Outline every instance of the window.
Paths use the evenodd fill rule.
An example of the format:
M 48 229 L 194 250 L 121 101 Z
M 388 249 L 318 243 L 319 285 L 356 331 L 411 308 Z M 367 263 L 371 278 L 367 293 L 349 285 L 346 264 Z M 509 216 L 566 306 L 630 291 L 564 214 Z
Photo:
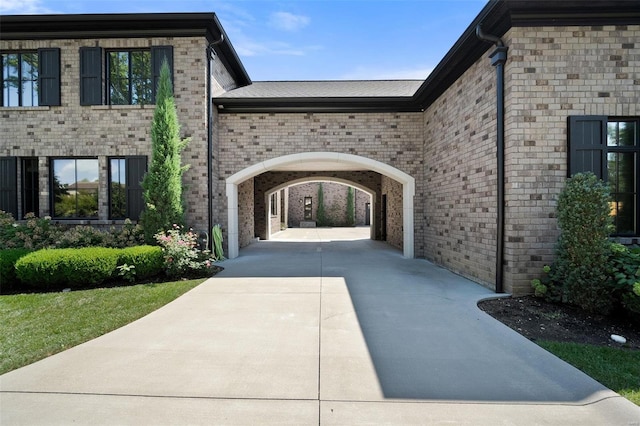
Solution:
M 9 107 L 21 107 L 47 105 L 60 105 L 60 51 L 56 47 L 34 51 L 8 52 L 2 53 L 2 106 Z
M 134 220 L 138 220 L 144 207 L 143 192 L 141 184 L 147 165 L 147 157 L 125 157 L 123 158 L 109 158 L 109 215 L 110 219 L 123 219 L 128 218 Z
M 634 118 L 614 118 L 598 116 L 586 116 L 582 117 L 570 117 L 569 124 L 569 171 L 571 175 L 576 173 L 590 171 L 609 183 L 611 190 L 611 214 L 614 220 L 615 230 L 615 235 L 625 236 L 638 235 L 638 223 L 640 210 L 638 195 L 638 180 L 640 176 L 638 157 L 640 150 L 640 119 Z
M 29 213 L 39 214 L 38 167 L 38 162 L 37 158 L 23 158 L 19 160 L 17 157 L 0 157 L 0 210 L 10 213 L 14 218 L 18 219 Z M 20 173 L 21 177 L 21 189 L 19 194 L 18 185 L 18 174 Z M 19 202 L 18 195 L 20 195 L 21 209 L 20 215 L 18 209 Z M 20 172 L 18 170 L 18 163 L 20 166 Z
M 277 196 L 277 192 L 272 194 L 271 193 L 270 202 L 270 208 L 271 214 L 272 216 L 276 216 L 278 213 L 278 208 L 277 210 L 278 203 Z
M 39 213 L 39 183 L 38 158 L 23 158 L 21 162 L 22 178 L 22 214 L 33 213 L 37 216 Z
M 18 53 L 10 53 L 2 55 L 3 73 L 3 106 L 38 106 L 38 57 L 37 52 L 22 52 Z
M 637 122 L 631 121 L 608 121 L 607 126 L 607 179 L 611 189 L 612 200 L 611 205 L 616 233 L 622 235 L 636 235 L 637 203 L 638 194 L 637 186 L 638 130 Z
M 126 105 L 153 104 L 155 100 L 155 93 L 162 63 L 166 60 L 173 76 L 173 46 L 154 46 L 149 49 L 110 50 L 105 53 L 101 47 L 80 47 L 80 105 L 100 105 L 104 103 L 112 105 Z M 103 59 L 105 63 L 103 68 Z
M 312 220 L 312 197 L 304 197 L 304 220 Z
M 148 104 L 152 104 L 152 94 L 151 51 L 111 51 L 107 53 L 108 97 L 108 103 L 114 105 L 127 105 Z
M 52 160 L 51 165 L 52 173 L 53 217 L 66 219 L 81 218 L 98 218 L 98 208 L 99 168 L 97 159 L 85 159 L 61 158 Z
M 0 210 L 4 211 L 13 215 L 14 218 L 18 218 L 17 199 L 17 157 L 0 157 Z

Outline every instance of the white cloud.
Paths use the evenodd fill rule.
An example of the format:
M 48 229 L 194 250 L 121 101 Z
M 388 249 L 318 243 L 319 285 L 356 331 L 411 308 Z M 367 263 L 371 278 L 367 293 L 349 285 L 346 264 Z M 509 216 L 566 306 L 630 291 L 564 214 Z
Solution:
M 273 27 L 285 31 L 297 31 L 307 26 L 310 22 L 309 17 L 302 15 L 295 15 L 291 13 L 287 12 L 275 12 L 270 15 L 269 23 Z
M 241 39 L 234 43 L 235 48 L 239 55 L 244 56 L 264 56 L 268 55 L 291 56 L 305 56 L 307 53 L 320 50 L 321 46 L 315 46 L 311 45 L 307 46 L 294 46 L 286 42 L 268 41 L 256 41 L 250 38 L 242 37 Z
M 338 78 L 342 80 L 399 80 L 410 79 L 425 80 L 433 70 L 433 67 L 422 67 L 399 69 L 379 69 L 363 66 L 359 66 L 353 70 L 346 73 Z
M 44 14 L 51 13 L 51 10 L 41 5 L 41 0 L 0 0 L 0 13 L 5 14 Z

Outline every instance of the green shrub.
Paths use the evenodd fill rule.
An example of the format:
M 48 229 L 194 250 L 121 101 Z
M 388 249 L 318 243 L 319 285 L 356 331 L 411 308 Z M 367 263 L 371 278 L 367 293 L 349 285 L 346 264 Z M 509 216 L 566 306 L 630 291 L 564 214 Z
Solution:
M 0 250 L 0 290 L 3 292 L 14 288 L 17 286 L 18 282 L 15 269 L 15 262 L 22 257 L 32 252 L 32 250 L 20 248 L 21 249 L 10 249 Z
M 16 274 L 19 279 L 26 284 L 47 288 L 51 286 L 65 285 L 71 287 L 98 284 L 110 278 L 116 269 L 119 256 L 119 249 L 96 247 L 88 248 L 44 249 L 29 254 L 19 259 L 16 263 Z
M 112 239 L 109 233 L 103 232 L 91 226 L 75 226 L 65 231 L 56 245 L 57 248 L 70 248 L 93 247 L 107 247 L 111 246 L 110 241 Z
M 609 261 L 611 253 L 611 244 L 609 236 L 613 229 L 609 203 L 610 197 L 608 186 L 591 173 L 583 174 L 579 173 L 570 178 L 558 198 L 558 224 L 561 230 L 552 280 L 559 284 L 568 302 L 576 305 L 589 312 L 607 314 L 613 309 L 615 299 L 612 273 Z
M 203 277 L 212 274 L 215 259 L 208 250 L 201 251 L 198 247 L 197 239 L 197 235 L 190 230 L 185 232 L 184 228 L 174 224 L 173 228 L 165 233 L 160 233 L 156 234 L 156 239 L 162 248 L 165 273 L 170 277 Z
M 123 226 L 119 228 L 111 228 L 110 232 L 111 238 L 112 236 L 110 247 L 119 248 L 133 247 L 145 244 L 144 243 L 144 232 L 141 225 L 132 223 L 129 219 L 126 219 Z
M 164 258 L 162 249 L 158 246 L 152 246 L 147 245 L 120 249 L 118 264 L 120 266 L 124 265 L 133 266 L 133 270 L 127 272 L 132 274 L 139 280 L 149 278 L 159 274 L 163 271 Z M 124 268 L 126 271 L 128 268 Z
M 355 215 L 354 196 L 354 192 L 353 188 L 349 186 L 347 190 L 346 214 L 346 226 L 355 226 Z
M 322 183 L 319 183 L 317 196 L 318 202 L 317 200 L 316 222 L 318 227 L 322 227 L 327 226 L 328 218 L 327 220 L 324 204 L 324 198 L 323 187 Z
M 5 212 L 1 212 L 0 225 L 0 245 L 4 248 L 26 248 L 35 250 L 48 247 L 53 247 L 60 238 L 62 231 L 60 227 L 53 224 L 49 218 L 38 218 L 31 213 L 27 214 L 24 222 L 19 223 L 14 220 L 11 215 Z
M 640 249 L 636 248 L 630 249 L 619 244 L 613 244 L 611 262 L 617 289 L 616 289 L 621 303 L 630 316 L 640 320 Z

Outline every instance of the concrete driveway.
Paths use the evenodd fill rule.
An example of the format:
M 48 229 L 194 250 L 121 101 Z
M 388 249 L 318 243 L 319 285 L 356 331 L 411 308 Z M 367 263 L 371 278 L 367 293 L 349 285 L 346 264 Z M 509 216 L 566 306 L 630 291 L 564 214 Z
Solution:
M 71 424 L 231 424 L 352 425 L 361 424 L 578 425 L 640 424 L 639 408 L 486 315 L 475 306 L 478 300 L 493 295 L 490 291 L 423 260 L 409 260 L 384 243 L 363 239 L 369 230 L 356 228 L 344 233 L 326 229 L 296 229 L 277 234 L 275 240 L 258 242 L 242 250 L 239 258 L 222 263 L 226 270 L 163 308 L 127 326 L 92 341 L 0 377 L 0 425 Z

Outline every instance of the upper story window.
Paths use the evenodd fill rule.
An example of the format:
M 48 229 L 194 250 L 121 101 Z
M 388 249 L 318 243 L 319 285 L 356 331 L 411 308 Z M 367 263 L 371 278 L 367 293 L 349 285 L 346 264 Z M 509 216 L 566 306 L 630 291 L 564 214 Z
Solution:
M 19 52 L 7 53 L 2 55 L 3 78 L 3 106 L 38 106 L 38 54 L 35 52 Z
M 60 48 L 44 48 L 33 51 L 10 51 L 2 52 L 2 91 L 0 95 L 3 107 L 57 106 L 61 105 L 60 92 Z
M 569 171 L 571 175 L 576 173 L 589 171 L 609 183 L 611 191 L 611 214 L 613 218 L 615 227 L 614 234 L 620 236 L 635 236 L 640 235 L 640 230 L 638 225 L 640 221 L 640 194 L 638 189 L 640 181 L 640 118 L 620 118 L 600 116 L 578 116 L 569 118 Z
M 107 52 L 108 98 L 108 103 L 114 105 L 126 105 L 153 104 L 153 99 L 151 61 L 151 51 L 147 50 L 139 51 L 111 51 Z
M 153 46 L 147 50 L 109 50 L 105 52 L 101 47 L 80 47 L 80 105 L 130 105 L 151 104 L 155 103 L 155 94 L 162 64 L 166 59 L 173 76 L 173 46 Z

